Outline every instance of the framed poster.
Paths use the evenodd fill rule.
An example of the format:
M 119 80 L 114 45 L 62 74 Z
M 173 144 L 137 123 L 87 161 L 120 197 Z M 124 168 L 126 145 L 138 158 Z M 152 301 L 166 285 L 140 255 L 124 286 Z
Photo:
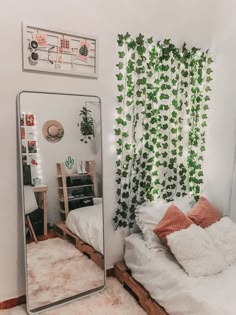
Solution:
M 32 24 L 28 24 L 22 23 L 23 66 L 23 69 L 27 71 L 49 72 L 53 73 L 77 76 L 96 78 L 98 77 L 98 53 L 97 55 L 98 47 L 98 41 L 96 37 L 88 35 L 55 29 L 48 29 L 44 27 L 35 26 Z

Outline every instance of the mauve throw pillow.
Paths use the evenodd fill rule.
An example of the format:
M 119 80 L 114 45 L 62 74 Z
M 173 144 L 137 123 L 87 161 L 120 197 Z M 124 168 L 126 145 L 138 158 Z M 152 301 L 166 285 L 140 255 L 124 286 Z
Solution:
M 161 240 L 164 243 L 166 243 L 166 239 L 167 235 L 180 230 L 188 228 L 193 222 L 177 207 L 173 204 L 167 209 L 167 210 L 164 216 L 157 226 L 155 228 L 153 231 Z
M 205 197 L 201 197 L 195 205 L 190 212 L 187 213 L 188 217 L 197 225 L 202 226 L 200 227 L 205 228 L 215 223 L 221 219 L 221 215 L 220 214 L 210 203 Z

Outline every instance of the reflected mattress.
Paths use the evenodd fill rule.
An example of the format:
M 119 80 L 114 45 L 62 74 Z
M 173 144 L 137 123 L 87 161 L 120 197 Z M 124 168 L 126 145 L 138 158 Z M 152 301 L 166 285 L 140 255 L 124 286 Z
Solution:
M 70 211 L 67 217 L 66 222 L 66 226 L 75 234 L 82 240 L 92 246 L 97 252 L 103 253 L 103 217 L 102 202 L 91 206 L 80 208 Z

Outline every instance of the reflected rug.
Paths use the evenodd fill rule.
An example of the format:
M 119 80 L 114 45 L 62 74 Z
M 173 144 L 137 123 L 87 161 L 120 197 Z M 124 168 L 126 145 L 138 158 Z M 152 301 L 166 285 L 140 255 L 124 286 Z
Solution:
M 147 315 L 147 313 L 139 306 L 135 300 L 122 286 L 115 278 L 107 278 L 107 282 L 105 290 L 99 293 L 96 293 L 89 297 L 84 298 L 79 301 L 68 304 L 43 313 L 41 314 L 48 315 Z M 19 306 L 8 310 L 0 311 L 0 315 L 26 315 L 25 306 Z
M 37 243 L 31 243 L 27 245 L 27 258 L 28 280 L 29 302 L 29 308 L 34 309 L 40 306 L 48 304 L 66 298 L 73 296 L 80 293 L 104 285 L 104 275 L 103 270 L 98 267 L 95 263 L 77 249 L 69 241 L 58 238 L 54 238 Z

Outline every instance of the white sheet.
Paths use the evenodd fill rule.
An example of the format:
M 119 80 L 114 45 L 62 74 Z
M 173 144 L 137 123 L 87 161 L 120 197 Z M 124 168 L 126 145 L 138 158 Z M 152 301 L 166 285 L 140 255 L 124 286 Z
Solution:
M 103 253 L 103 223 L 102 202 L 91 206 L 80 208 L 70 211 L 67 217 L 66 222 L 67 227 L 75 234 L 79 236 L 82 240 L 92 246 L 96 250 L 101 253 Z
M 140 234 L 134 234 L 126 238 L 125 261 L 127 265 L 132 272 L 132 276 L 144 286 L 150 293 L 153 298 L 163 306 L 170 315 L 236 315 L 236 300 L 235 296 L 236 288 L 236 263 L 229 267 L 223 272 L 216 275 L 194 278 L 187 275 L 184 271 L 177 263 L 174 257 L 167 251 L 157 252 L 147 248 Z

